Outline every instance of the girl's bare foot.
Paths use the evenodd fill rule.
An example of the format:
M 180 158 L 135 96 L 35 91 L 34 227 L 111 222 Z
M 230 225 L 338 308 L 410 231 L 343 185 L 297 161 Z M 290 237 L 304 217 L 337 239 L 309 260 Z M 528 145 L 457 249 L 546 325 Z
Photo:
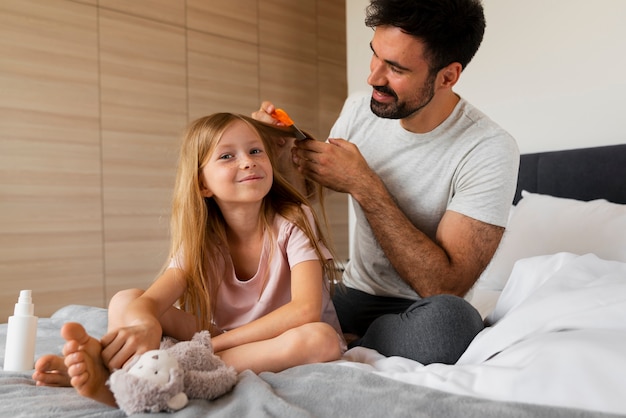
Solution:
M 112 393 L 106 385 L 110 372 L 103 362 L 101 356 L 102 347 L 100 342 L 87 334 L 83 326 L 77 323 L 65 323 L 61 330 L 61 334 L 67 341 L 63 349 L 64 361 L 71 384 L 81 395 L 112 406 L 116 406 L 116 402 Z
M 64 363 L 64 360 L 61 356 L 51 355 L 45 355 L 39 358 L 35 364 L 35 369 L 32 377 L 35 381 L 37 386 L 71 386 L 70 382 L 70 378 L 67 372 L 67 368 Z

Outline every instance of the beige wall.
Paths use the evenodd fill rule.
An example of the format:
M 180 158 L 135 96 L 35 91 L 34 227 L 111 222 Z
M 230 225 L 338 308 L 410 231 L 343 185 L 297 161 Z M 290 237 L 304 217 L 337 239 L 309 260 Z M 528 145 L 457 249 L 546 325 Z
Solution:
M 178 136 L 188 120 L 219 110 L 249 114 L 265 98 L 287 109 L 303 128 L 325 139 L 346 95 L 345 6 L 342 0 L 232 0 L 225 2 L 198 0 L 2 0 L 0 8 L 0 323 L 11 314 L 20 289 L 33 289 L 37 316 L 47 316 L 62 306 L 73 303 L 104 306 L 117 289 L 148 286 L 164 262 L 168 246 L 169 203 L 174 176 Z M 347 256 L 347 215 L 345 195 L 331 195 L 328 203 L 339 256 Z

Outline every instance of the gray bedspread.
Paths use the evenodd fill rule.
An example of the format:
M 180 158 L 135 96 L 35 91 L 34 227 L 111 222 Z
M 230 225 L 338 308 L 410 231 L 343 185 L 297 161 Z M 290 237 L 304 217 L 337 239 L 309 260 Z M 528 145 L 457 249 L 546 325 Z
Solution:
M 241 373 L 233 391 L 213 401 L 193 400 L 183 409 L 173 414 L 139 414 L 135 416 L 167 415 L 174 418 L 191 417 L 354 417 L 556 417 L 608 417 L 613 416 L 579 410 L 494 401 L 451 394 L 389 379 L 358 369 L 330 363 L 296 367 L 280 373 L 263 373 L 258 376 L 248 371 Z M 81 397 L 71 388 L 36 387 L 30 376 L 30 372 L 21 373 L 0 371 L 0 417 L 124 417 L 124 412 Z M 60 325 L 69 320 L 82 323 L 90 334 L 99 338 L 106 328 L 106 311 L 100 308 L 72 305 L 60 310 L 51 317 L 39 319 L 36 356 L 46 353 L 60 353 L 63 341 L 59 334 Z M 3 363 L 6 328 L 4 323 L 0 328 L 0 367 Z

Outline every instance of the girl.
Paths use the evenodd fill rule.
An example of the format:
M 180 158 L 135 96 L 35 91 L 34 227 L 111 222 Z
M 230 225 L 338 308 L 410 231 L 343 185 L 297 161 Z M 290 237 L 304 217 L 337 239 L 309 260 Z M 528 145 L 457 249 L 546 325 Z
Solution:
M 200 329 L 211 330 L 214 352 L 237 370 L 278 371 L 297 365 L 338 359 L 346 348 L 329 295 L 336 273 L 327 241 L 317 226 L 318 222 L 306 199 L 275 169 L 272 140 L 287 135 L 286 130 L 239 115 L 220 113 L 199 119 L 192 123 L 183 137 L 172 208 L 170 260 L 161 275 L 146 291 L 126 290 L 115 295 L 109 304 L 109 331 L 100 342 L 88 336 L 79 324 L 66 324 L 61 333 L 68 341 L 64 348 L 64 367 L 53 367 L 60 362 L 49 357 L 38 361 L 34 377 L 38 384 L 59 384 L 66 377 L 81 394 L 112 405 L 116 402 L 105 385 L 110 370 L 119 368 L 134 355 L 157 348 L 163 334 L 186 341 Z M 55 372 L 57 381 L 45 377 Z

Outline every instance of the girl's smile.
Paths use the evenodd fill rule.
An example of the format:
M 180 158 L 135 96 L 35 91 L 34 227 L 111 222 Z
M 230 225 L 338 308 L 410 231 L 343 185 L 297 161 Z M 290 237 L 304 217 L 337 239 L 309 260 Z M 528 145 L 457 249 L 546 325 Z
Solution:
M 258 176 L 258 175 L 253 174 L 248 176 L 238 181 L 241 182 L 246 182 L 256 180 L 262 180 L 263 178 L 262 176 Z

